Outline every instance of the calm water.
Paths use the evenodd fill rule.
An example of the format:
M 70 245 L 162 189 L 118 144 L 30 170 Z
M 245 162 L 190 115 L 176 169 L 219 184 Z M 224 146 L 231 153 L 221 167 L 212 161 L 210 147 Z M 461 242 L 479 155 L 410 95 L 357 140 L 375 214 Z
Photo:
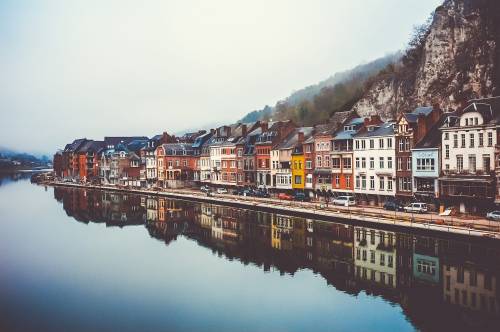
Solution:
M 0 184 L 0 331 L 7 331 L 298 331 L 324 331 L 499 330 L 500 266 L 500 248 L 496 243 L 478 244 L 463 239 L 441 238 L 380 230 L 224 207 L 144 196 L 115 194 L 109 192 L 41 187 L 30 184 L 29 180 L 4 178 Z

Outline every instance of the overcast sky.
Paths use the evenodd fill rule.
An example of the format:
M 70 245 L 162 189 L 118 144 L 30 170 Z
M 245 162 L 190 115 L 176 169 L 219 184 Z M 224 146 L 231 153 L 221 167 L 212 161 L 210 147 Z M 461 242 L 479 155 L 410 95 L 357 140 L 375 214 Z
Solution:
M 324 79 L 332 74 L 403 48 L 414 25 L 423 22 L 442 0 L 327 0 L 323 1 L 223 0 L 136 1 L 116 0 L 46 1 L 0 0 L 0 146 L 32 152 L 51 152 L 77 137 L 100 139 L 105 135 L 152 135 L 166 130 L 172 132 L 219 122 L 234 122 L 250 111 L 271 105 L 296 90 Z

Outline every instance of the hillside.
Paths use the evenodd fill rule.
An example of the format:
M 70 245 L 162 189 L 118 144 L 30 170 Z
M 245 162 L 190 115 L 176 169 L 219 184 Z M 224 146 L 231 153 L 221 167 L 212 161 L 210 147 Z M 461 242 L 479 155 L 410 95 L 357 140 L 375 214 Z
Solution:
M 376 112 L 384 118 L 393 118 L 398 113 L 408 111 L 417 106 L 435 104 L 439 104 L 442 109 L 456 109 L 472 98 L 487 97 L 500 94 L 498 89 L 500 82 L 500 0 L 446 0 L 435 12 L 429 20 L 429 24 L 417 30 L 401 62 L 383 75 L 378 76 L 353 107 L 362 117 Z
M 351 107 L 352 105 L 345 105 L 350 101 L 359 99 L 365 83 L 369 78 L 373 77 L 390 64 L 396 62 L 401 58 L 402 54 L 397 52 L 345 71 L 337 73 L 318 83 L 296 91 L 286 98 L 280 101 L 273 107 L 266 105 L 263 109 L 254 111 L 249 113 L 239 121 L 244 122 L 250 122 L 262 119 L 277 118 L 289 118 L 294 120 L 301 124 L 309 125 L 316 121 L 321 121 L 326 119 L 335 111 L 343 110 L 344 106 Z

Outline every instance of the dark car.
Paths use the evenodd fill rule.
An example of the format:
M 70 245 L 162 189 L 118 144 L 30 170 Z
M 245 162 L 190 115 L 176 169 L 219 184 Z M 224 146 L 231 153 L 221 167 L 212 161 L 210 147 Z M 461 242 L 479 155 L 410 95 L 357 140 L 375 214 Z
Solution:
M 257 190 L 254 192 L 254 196 L 262 198 L 269 198 L 270 196 L 270 195 L 267 191 L 261 190 Z
M 237 189 L 234 189 L 230 192 L 234 195 L 243 195 L 243 189 L 239 188 L 235 188 Z
M 304 193 L 302 192 L 296 192 L 293 197 L 295 199 L 293 200 L 299 201 L 306 202 L 310 201 L 310 197 Z
M 404 204 L 403 206 L 400 202 L 394 201 L 388 201 L 384 204 L 383 208 L 386 210 L 395 211 L 404 211 Z

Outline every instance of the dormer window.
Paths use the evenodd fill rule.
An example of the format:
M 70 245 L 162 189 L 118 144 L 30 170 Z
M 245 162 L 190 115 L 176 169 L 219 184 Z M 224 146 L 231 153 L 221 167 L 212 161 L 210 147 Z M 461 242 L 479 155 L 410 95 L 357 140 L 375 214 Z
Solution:
M 368 126 L 367 129 L 369 132 L 373 131 L 374 130 L 374 126 Z

